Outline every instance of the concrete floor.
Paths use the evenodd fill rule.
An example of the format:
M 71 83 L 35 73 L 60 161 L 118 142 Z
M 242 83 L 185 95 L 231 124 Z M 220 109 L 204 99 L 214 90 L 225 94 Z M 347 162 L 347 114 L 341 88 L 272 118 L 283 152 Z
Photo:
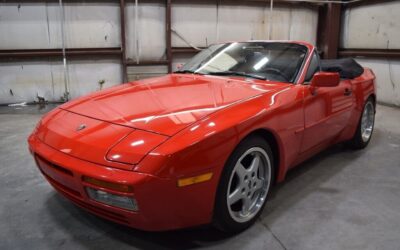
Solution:
M 0 249 L 140 249 L 181 249 L 201 247 L 212 249 L 357 249 L 400 249 L 400 109 L 378 106 L 375 132 L 368 148 L 361 151 L 351 151 L 339 144 L 311 159 L 289 173 L 287 180 L 275 188 L 259 221 L 247 231 L 235 236 L 228 236 L 209 228 L 194 229 L 162 233 L 150 233 L 142 232 L 108 222 L 84 212 L 56 193 L 43 178 L 37 169 L 27 149 L 26 139 L 40 117 L 40 113 L 46 112 L 48 108 L 37 111 L 37 107 L 19 108 L 0 108 Z

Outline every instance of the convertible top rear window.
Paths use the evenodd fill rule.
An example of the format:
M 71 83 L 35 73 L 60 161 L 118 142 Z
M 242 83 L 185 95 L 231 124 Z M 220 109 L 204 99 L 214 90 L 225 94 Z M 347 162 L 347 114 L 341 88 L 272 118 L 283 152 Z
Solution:
M 348 79 L 353 79 L 363 74 L 364 70 L 364 68 L 353 59 L 351 58 L 345 58 L 341 59 L 327 59 L 321 60 L 321 67 L 323 71 L 333 72 L 337 72 L 339 73 L 341 78 Z
M 304 60 L 307 54 L 307 48 L 303 45 L 292 43 L 268 42 L 236 42 L 234 43 L 229 43 L 213 45 L 202 51 L 190 60 L 179 72 L 185 72 L 202 74 L 221 75 L 236 75 L 263 79 L 275 81 L 288 82 L 294 82 L 298 75 Z

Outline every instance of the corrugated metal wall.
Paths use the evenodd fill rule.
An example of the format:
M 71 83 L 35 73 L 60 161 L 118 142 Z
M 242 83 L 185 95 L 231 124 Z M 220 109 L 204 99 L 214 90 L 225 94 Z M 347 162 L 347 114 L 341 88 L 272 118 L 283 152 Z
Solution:
M 400 5 L 399 1 L 349 8 L 344 13 L 342 25 L 342 39 L 341 43 L 343 48 L 361 48 L 384 49 L 400 49 L 400 14 L 399 16 Z M 377 77 L 378 101 L 385 103 L 400 106 L 400 60 L 357 59 L 362 65 L 373 69 Z
M 269 3 L 243 4 L 221 0 L 217 0 L 215 3 L 198 1 L 172 3 L 172 28 L 195 46 L 205 46 L 217 42 L 235 40 L 268 39 L 269 15 Z M 0 49 L 12 49 L 61 48 L 60 13 L 56 2 L 41 3 L 31 2 L 2 2 L 0 4 Z M 44 60 L 5 62 L 0 62 L 0 103 L 11 103 L 37 100 L 37 95 L 51 101 L 59 101 L 64 92 L 64 78 L 62 60 Z M 66 47 L 109 47 L 120 46 L 119 11 L 118 3 L 110 1 L 99 1 L 98 3 L 73 1 L 65 3 L 65 33 Z M 127 57 L 136 60 L 136 46 L 138 48 L 140 60 L 159 60 L 165 58 L 165 6 L 163 1 L 146 0 L 145 2 L 139 1 L 138 16 L 138 37 L 135 39 L 135 16 L 134 1 L 128 1 L 126 11 L 127 45 Z M 119 59 L 109 60 L 68 60 L 68 70 L 69 90 L 72 98 L 100 89 L 102 81 L 105 87 L 121 83 L 121 67 Z M 273 18 L 272 39 L 292 39 L 305 40 L 315 44 L 318 14 L 316 7 L 286 6 L 274 6 Z M 167 69 L 163 66 L 144 66 L 128 68 L 129 79 L 133 79 L 166 73 Z M 189 46 L 181 39 L 173 33 L 171 46 Z M 174 58 L 174 65 L 185 62 L 189 56 L 176 54 Z
M 219 1 L 215 5 L 197 4 L 174 4 L 172 12 L 172 28 L 192 44 L 199 47 L 206 46 L 213 43 L 227 41 L 239 41 L 263 39 L 269 39 L 269 28 L 270 12 L 269 3 L 257 3 L 242 5 L 236 2 L 234 3 L 227 1 Z M 284 7 L 275 6 L 272 13 L 272 30 L 271 39 L 282 40 L 304 40 L 316 44 L 316 38 L 318 15 L 317 8 L 303 7 L 296 5 L 292 6 L 288 5 Z M 188 46 L 180 37 L 173 33 L 172 40 L 172 45 L 178 47 Z M 177 64 L 186 62 L 187 56 L 183 55 L 179 55 L 174 58 L 173 65 L 174 70 Z
M 0 49 L 23 49 L 62 48 L 60 13 L 57 1 L 46 3 L 42 2 L 10 2 L 0 2 Z M 27 101 L 29 102 L 37 100 L 38 95 L 50 101 L 59 101 L 64 94 L 64 77 L 62 60 L 41 60 L 6 62 L 0 62 L 0 103 L 11 103 Z M 119 46 L 120 42 L 119 15 L 119 3 L 104 2 L 98 3 L 91 3 L 65 2 L 65 35 L 66 47 L 72 48 L 77 47 L 106 47 Z M 98 83 L 104 81 L 103 87 L 111 86 L 121 82 L 121 69 L 120 60 L 74 60 L 68 61 L 69 92 L 73 98 L 89 92 L 97 90 L 102 86 Z

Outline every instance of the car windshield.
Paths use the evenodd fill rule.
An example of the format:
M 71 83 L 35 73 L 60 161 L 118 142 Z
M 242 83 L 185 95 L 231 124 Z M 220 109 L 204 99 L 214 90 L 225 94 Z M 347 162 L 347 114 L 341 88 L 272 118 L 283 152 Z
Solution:
M 307 54 L 307 48 L 303 45 L 291 43 L 267 42 L 234 42 L 236 43 L 215 44 L 203 50 L 195 56 L 179 70 L 175 73 L 191 73 L 213 75 L 232 75 L 283 82 L 294 82 L 299 72 L 303 62 Z

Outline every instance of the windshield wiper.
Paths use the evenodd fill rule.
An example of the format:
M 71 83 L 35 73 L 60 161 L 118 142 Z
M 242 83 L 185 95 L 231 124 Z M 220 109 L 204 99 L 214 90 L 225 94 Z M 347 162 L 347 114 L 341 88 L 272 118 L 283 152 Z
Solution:
M 213 75 L 227 76 L 229 75 L 240 76 L 254 78 L 256 79 L 267 80 L 267 78 L 260 76 L 252 74 L 249 74 L 244 72 L 230 71 L 223 71 L 219 72 L 210 72 L 206 74 Z

